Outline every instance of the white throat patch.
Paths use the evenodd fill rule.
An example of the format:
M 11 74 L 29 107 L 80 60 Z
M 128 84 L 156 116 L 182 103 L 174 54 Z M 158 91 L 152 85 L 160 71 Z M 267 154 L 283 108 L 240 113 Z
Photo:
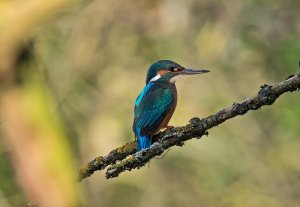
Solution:
M 161 78 L 161 75 L 158 74 L 149 81 L 152 82 L 153 82 Z
M 175 76 L 169 80 L 171 83 L 175 83 L 178 79 L 182 78 L 183 75 L 179 75 Z

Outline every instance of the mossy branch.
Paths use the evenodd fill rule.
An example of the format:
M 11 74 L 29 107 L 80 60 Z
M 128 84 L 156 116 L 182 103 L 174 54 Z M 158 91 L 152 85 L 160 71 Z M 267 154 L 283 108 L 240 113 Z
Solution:
M 197 138 L 199 139 L 204 135 L 208 135 L 207 130 L 208 130 L 222 123 L 227 120 L 239 115 L 243 115 L 251 110 L 256 110 L 265 105 L 272 105 L 278 97 L 284 93 L 288 92 L 292 92 L 300 89 L 300 71 L 297 75 L 289 76 L 286 80 L 274 85 L 263 85 L 256 96 L 247 99 L 239 103 L 235 103 L 231 106 L 216 113 L 206 118 L 201 119 L 197 118 L 192 118 L 187 126 L 177 127 L 173 128 L 160 133 L 156 136 L 156 142 L 148 149 L 136 153 L 136 142 L 131 142 L 119 148 L 113 150 L 107 155 L 103 157 L 99 156 L 84 166 L 79 169 L 79 181 L 91 175 L 96 171 L 105 169 L 109 165 L 110 165 L 106 172 L 106 179 L 116 177 L 121 173 L 127 170 L 129 171 L 133 169 L 142 167 L 152 159 L 157 156 L 160 155 L 169 148 L 173 146 L 182 146 L 184 142 L 193 138 Z

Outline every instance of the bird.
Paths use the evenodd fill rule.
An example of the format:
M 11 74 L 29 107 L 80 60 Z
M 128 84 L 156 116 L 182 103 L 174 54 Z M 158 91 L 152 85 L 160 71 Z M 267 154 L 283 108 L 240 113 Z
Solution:
M 175 110 L 177 103 L 177 91 L 175 83 L 180 77 L 187 75 L 203 74 L 211 71 L 203 69 L 186 68 L 171 60 L 159 60 L 150 66 L 147 73 L 145 86 L 135 101 L 134 112 L 133 130 L 137 141 L 137 152 L 149 148 L 153 142 L 153 136 L 163 129 L 168 128 L 168 124 Z

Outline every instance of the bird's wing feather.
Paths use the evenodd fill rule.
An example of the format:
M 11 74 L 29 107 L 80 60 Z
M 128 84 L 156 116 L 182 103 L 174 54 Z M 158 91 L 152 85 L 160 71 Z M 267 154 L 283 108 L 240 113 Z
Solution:
M 141 135 L 151 134 L 156 131 L 159 126 L 162 122 L 170 110 L 174 102 L 174 98 L 173 94 L 172 89 L 164 85 L 153 84 L 144 88 L 148 91 L 143 91 L 137 99 L 138 104 L 135 105 L 135 117 L 133 127 L 134 131 L 139 128 Z

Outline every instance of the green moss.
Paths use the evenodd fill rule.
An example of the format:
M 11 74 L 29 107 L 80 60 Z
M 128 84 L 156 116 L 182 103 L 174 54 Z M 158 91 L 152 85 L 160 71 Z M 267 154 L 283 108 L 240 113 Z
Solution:
M 116 149 L 116 153 L 128 153 L 133 151 L 136 150 L 136 142 L 134 141 L 135 142 L 130 142 L 121 147 L 120 147 Z
M 86 164 L 82 166 L 78 171 L 80 178 L 84 178 L 87 177 L 89 170 L 89 164 Z
M 128 159 L 122 161 L 122 162 L 117 163 L 110 167 L 110 169 L 122 168 L 130 163 L 135 161 L 136 159 L 135 157 L 131 155 L 131 156 L 127 158 Z
M 99 156 L 95 158 L 95 165 L 103 164 L 103 157 L 101 156 Z
M 133 156 L 131 156 L 125 161 L 128 162 L 132 162 L 136 160 L 137 159 Z

